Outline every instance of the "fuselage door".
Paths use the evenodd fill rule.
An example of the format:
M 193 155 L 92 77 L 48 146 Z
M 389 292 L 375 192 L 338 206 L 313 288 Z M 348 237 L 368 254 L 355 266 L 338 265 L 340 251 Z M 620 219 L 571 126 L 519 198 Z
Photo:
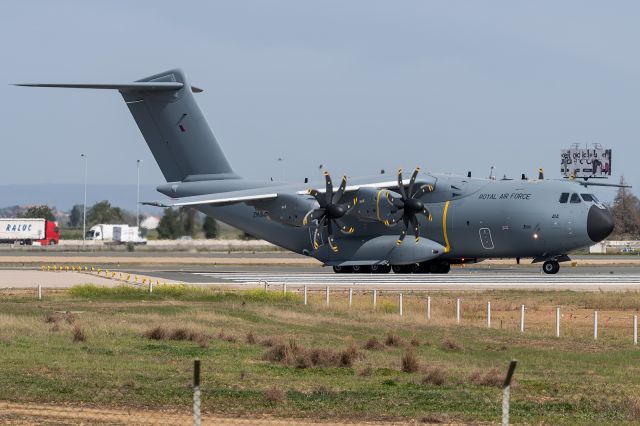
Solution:
M 480 228 L 479 231 L 480 240 L 482 245 L 484 249 L 494 249 L 494 245 L 491 234 L 490 229 L 485 227 L 486 228 Z

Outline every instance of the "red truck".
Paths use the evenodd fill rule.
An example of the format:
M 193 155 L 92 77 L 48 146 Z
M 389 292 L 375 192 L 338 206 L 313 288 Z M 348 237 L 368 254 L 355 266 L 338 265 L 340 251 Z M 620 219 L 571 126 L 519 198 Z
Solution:
M 27 245 L 37 244 L 42 245 L 55 245 L 59 243 L 59 233 L 58 226 L 56 222 L 43 219 L 21 218 L 0 218 L 0 243 L 22 244 Z

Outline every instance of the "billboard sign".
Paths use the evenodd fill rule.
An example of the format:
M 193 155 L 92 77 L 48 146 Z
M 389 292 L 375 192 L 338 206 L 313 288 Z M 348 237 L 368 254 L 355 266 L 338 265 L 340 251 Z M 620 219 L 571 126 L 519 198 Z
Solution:
M 611 149 L 605 149 L 596 144 L 593 148 L 583 148 L 575 145 L 568 149 L 561 150 L 561 173 L 564 177 L 571 178 L 607 178 L 611 176 L 611 164 L 612 154 Z

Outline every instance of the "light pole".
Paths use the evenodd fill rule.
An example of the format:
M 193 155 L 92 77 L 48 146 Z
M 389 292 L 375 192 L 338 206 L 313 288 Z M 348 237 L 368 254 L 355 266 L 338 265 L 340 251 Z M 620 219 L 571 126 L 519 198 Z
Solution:
M 84 160 L 84 192 L 83 215 L 83 246 L 84 246 L 86 238 L 86 214 L 87 192 L 87 164 L 88 156 L 85 154 L 81 154 L 81 156 Z
M 140 167 L 142 160 L 137 159 L 137 192 L 136 213 L 136 224 L 139 229 L 140 223 L 140 216 L 139 212 L 140 200 Z

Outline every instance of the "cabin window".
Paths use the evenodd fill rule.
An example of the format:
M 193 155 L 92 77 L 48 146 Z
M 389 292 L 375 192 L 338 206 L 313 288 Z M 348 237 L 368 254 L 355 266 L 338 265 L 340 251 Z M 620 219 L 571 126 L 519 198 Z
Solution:
M 560 203 L 567 203 L 567 202 L 569 198 L 569 193 L 562 193 L 559 200 Z
M 582 198 L 585 202 L 591 202 L 595 201 L 593 195 L 591 194 L 580 194 Z
M 575 193 L 574 192 L 571 196 L 570 203 L 580 203 L 581 201 L 579 195 Z

